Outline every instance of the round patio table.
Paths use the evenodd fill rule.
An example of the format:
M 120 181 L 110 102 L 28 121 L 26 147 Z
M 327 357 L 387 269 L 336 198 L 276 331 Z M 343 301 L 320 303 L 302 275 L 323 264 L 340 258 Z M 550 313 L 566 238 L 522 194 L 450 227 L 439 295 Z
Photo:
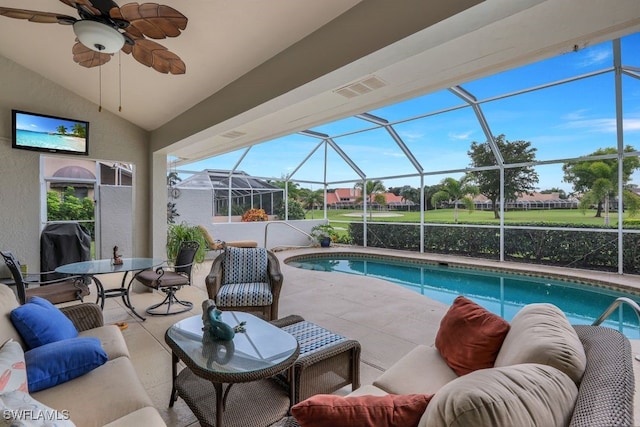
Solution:
M 122 264 L 113 264 L 113 259 L 92 260 L 72 263 L 63 265 L 56 268 L 55 272 L 64 274 L 79 275 L 90 278 L 96 285 L 98 294 L 96 302 L 103 309 L 106 298 L 121 297 L 125 305 L 135 316 L 144 321 L 146 319 L 136 312 L 130 301 L 130 289 L 133 281 L 140 272 L 163 264 L 164 260 L 152 258 L 122 258 Z M 102 283 L 96 276 L 102 274 L 119 273 L 124 272 L 120 287 L 118 288 L 105 289 Z M 135 272 L 128 283 L 126 285 L 126 280 L 129 272 Z

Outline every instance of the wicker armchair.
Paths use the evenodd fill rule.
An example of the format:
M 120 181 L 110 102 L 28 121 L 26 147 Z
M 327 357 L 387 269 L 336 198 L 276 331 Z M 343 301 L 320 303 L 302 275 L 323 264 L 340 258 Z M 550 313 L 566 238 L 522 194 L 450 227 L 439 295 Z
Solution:
M 278 319 L 278 302 L 283 280 L 278 259 L 272 252 L 264 248 L 246 248 L 226 247 L 223 252 L 214 259 L 209 275 L 205 279 L 208 295 L 220 309 L 249 312 L 259 312 L 264 319 L 269 320 Z

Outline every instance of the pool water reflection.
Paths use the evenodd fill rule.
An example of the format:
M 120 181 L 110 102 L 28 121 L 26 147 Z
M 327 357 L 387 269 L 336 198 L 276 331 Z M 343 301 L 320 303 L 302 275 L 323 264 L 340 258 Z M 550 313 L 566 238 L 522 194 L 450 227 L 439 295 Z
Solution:
M 512 273 L 421 263 L 416 261 L 406 262 L 391 260 L 370 259 L 360 256 L 334 256 L 325 258 L 315 255 L 311 257 L 296 257 L 294 261 L 287 262 L 290 266 L 320 271 L 337 272 L 370 276 L 396 283 L 430 298 L 450 305 L 458 295 L 464 295 L 489 310 L 509 320 L 526 304 L 540 302 L 550 303 L 559 307 L 565 313 L 572 324 L 590 324 L 603 313 L 617 297 L 624 296 L 637 300 L 635 296 L 615 291 L 579 283 Z M 640 338 L 640 328 L 637 315 L 628 307 L 624 307 L 611 315 L 604 325 L 619 330 L 629 338 L 636 339 Z

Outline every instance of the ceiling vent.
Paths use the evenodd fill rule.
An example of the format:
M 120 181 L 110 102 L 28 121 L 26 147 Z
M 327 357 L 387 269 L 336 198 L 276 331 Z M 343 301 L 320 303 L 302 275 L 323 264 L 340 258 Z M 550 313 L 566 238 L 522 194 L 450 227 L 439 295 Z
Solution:
M 370 92 L 388 85 L 386 82 L 375 76 L 372 76 L 367 78 L 351 84 L 347 86 L 341 88 L 334 91 L 336 93 L 350 99 Z
M 246 133 L 245 132 L 235 131 L 231 131 L 226 133 L 221 135 L 221 136 L 226 138 L 233 139 L 246 135 Z

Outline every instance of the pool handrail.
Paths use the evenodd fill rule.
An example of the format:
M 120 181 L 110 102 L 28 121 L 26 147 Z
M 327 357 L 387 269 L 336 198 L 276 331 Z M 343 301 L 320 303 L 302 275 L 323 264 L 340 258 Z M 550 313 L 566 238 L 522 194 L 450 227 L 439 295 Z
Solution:
M 275 224 L 281 224 L 285 225 L 306 236 L 311 240 L 313 240 L 313 238 L 310 234 L 299 228 L 285 221 L 271 221 L 265 225 L 264 234 L 264 247 L 267 248 L 268 233 L 268 229 L 270 225 Z M 312 247 L 312 245 L 307 246 L 294 246 L 297 247 L 304 248 L 308 247 Z M 278 247 L 273 247 L 272 250 Z
M 627 297 L 618 297 L 612 303 L 592 324 L 592 326 L 598 326 L 608 318 L 620 305 L 625 304 L 629 305 L 633 309 L 640 320 L 640 306 L 636 302 L 631 299 Z

